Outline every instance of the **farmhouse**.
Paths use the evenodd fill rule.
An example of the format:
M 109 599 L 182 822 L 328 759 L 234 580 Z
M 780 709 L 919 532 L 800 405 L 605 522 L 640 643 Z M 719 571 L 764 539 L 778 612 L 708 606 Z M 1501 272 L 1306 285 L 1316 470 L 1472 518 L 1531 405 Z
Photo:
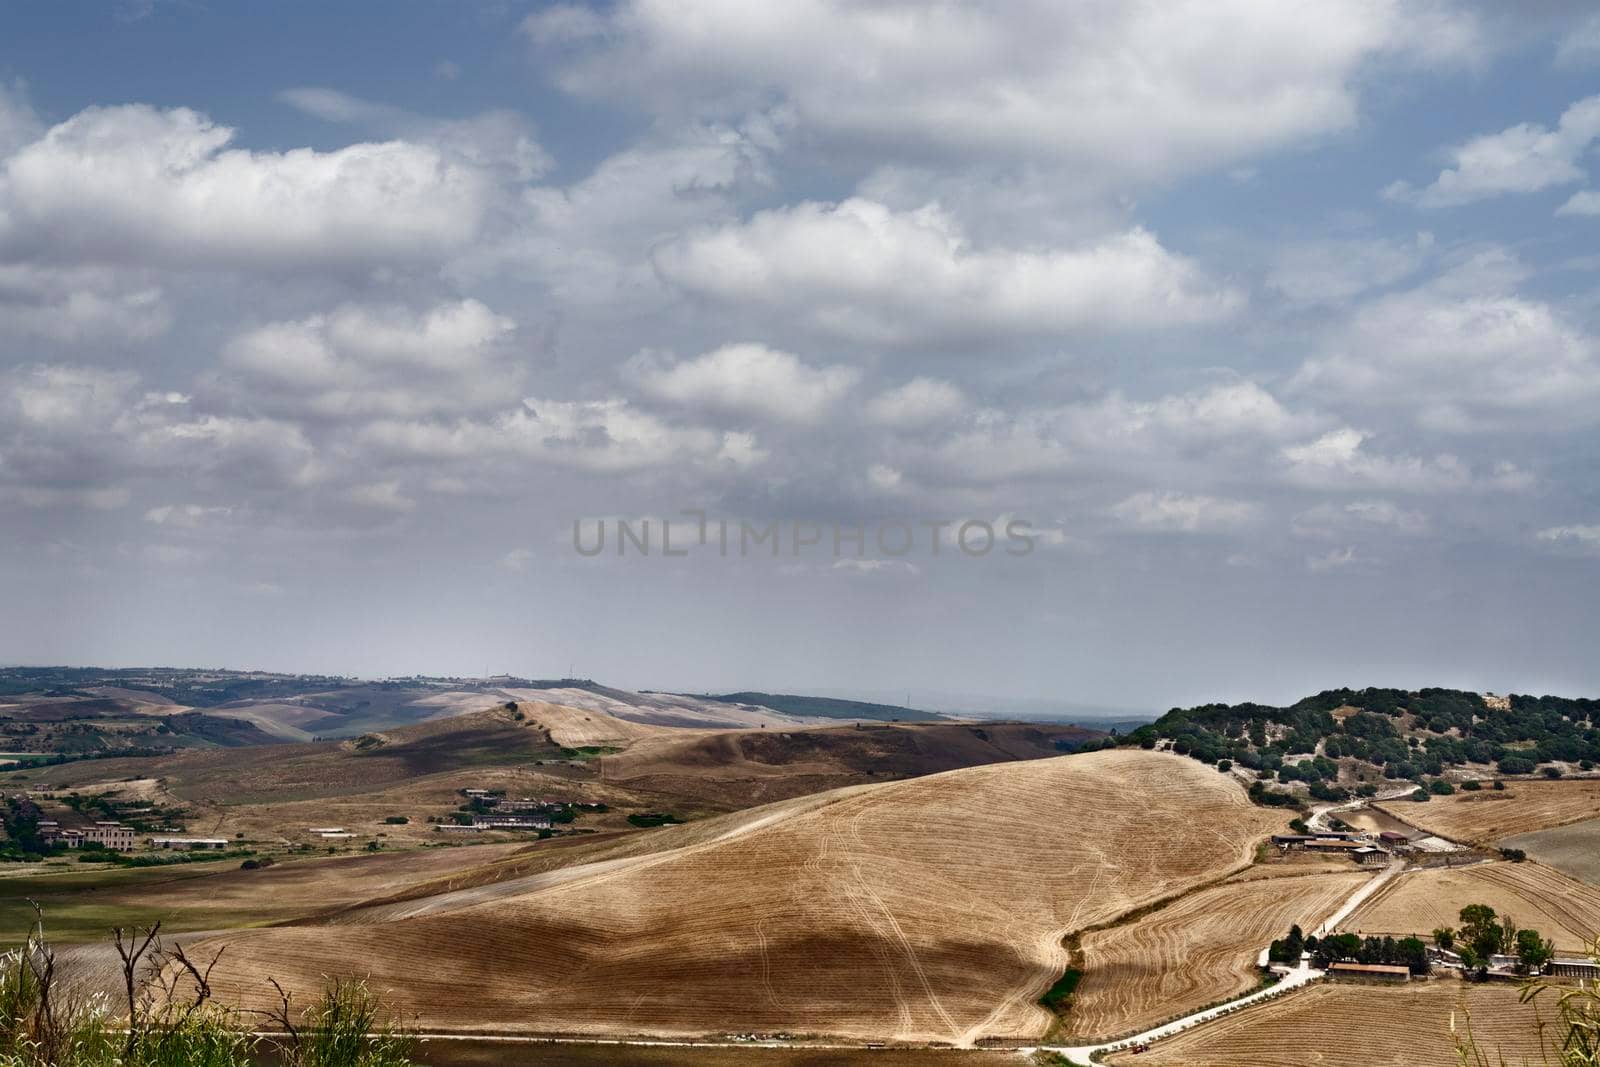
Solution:
M 1547 968 L 1547 974 L 1555 976 L 1586 979 L 1591 981 L 1600 980 L 1600 964 L 1588 958 L 1555 958 L 1550 961 Z
M 474 817 L 474 826 L 497 829 L 547 829 L 552 825 L 549 816 L 528 814 L 522 815 L 495 815 L 478 815 Z
M 97 822 L 94 826 L 82 832 L 82 840 L 86 843 L 97 843 L 109 849 L 124 851 L 132 851 L 135 841 L 135 831 L 130 827 L 114 822 Z
M 482 832 L 484 827 L 477 825 L 447 823 L 438 825 L 434 828 L 441 832 L 452 834 L 477 834 Z
M 1306 850 L 1326 854 L 1340 854 L 1353 853 L 1359 849 L 1367 847 L 1359 841 L 1336 839 L 1317 838 L 1305 842 L 1303 846 Z
M 229 845 L 228 839 L 210 838 L 160 837 L 147 839 L 147 845 L 152 848 L 180 851 L 224 850 Z
M 1396 831 L 1386 830 L 1379 833 L 1378 838 L 1381 843 L 1387 845 L 1402 845 L 1408 843 L 1409 839 L 1407 835 Z
M 1368 964 L 1336 962 L 1329 965 L 1329 976 L 1335 978 L 1345 977 L 1361 980 L 1408 982 L 1410 978 L 1409 967 L 1397 965 Z
M 1386 863 L 1389 858 L 1389 853 L 1381 849 L 1371 846 L 1362 846 L 1351 851 L 1351 856 L 1360 865 L 1377 865 Z

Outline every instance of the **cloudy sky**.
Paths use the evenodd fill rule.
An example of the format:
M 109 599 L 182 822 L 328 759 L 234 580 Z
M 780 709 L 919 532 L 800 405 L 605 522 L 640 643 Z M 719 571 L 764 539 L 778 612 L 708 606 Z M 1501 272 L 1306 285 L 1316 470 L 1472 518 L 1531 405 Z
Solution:
M 213 5 L 202 0 L 127 0 L 99 5 L 12 4 L 0 24 L 0 661 L 221 666 L 358 673 L 581 674 L 632 687 L 987 695 L 1150 708 L 1217 698 L 1279 700 L 1338 684 L 1453 685 L 1498 690 L 1600 694 L 1600 153 L 1600 16 L 1584 3 L 1480 4 L 1434 0 L 1110 0 L 902 3 L 891 0 L 622 0 L 608 4 Z M 654 524 L 652 554 L 574 551 L 573 524 Z M 1033 552 L 967 555 L 951 542 L 959 523 L 1030 524 Z M 686 510 L 731 527 L 780 525 L 781 552 L 719 553 Z M 693 550 L 661 556 L 661 520 Z M 796 553 L 794 530 L 823 533 Z

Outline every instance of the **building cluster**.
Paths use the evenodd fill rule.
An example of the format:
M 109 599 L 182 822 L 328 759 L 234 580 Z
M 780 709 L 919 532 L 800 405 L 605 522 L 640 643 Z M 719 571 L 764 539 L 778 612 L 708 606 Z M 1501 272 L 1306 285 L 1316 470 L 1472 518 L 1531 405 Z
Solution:
M 97 845 L 113 851 L 133 851 L 137 842 L 137 833 L 133 828 L 117 822 L 99 821 L 90 826 L 81 828 L 63 828 L 57 820 L 41 820 L 38 824 L 41 837 L 49 844 L 78 849 L 86 845 Z M 143 844 L 151 849 L 188 851 L 211 850 L 225 850 L 231 843 L 225 838 L 149 837 L 144 839 Z
M 1408 851 L 1405 835 L 1388 832 L 1377 834 L 1355 831 L 1318 831 L 1304 834 L 1277 834 L 1272 837 L 1272 844 L 1284 852 L 1297 850 L 1332 856 L 1345 855 L 1359 865 L 1386 865 L 1396 853 Z
M 470 834 L 493 830 L 549 830 L 552 825 L 552 815 L 571 806 L 565 802 L 548 798 L 509 798 L 489 790 L 473 788 L 462 791 L 473 808 L 470 823 L 449 823 L 438 825 L 441 832 L 452 834 Z

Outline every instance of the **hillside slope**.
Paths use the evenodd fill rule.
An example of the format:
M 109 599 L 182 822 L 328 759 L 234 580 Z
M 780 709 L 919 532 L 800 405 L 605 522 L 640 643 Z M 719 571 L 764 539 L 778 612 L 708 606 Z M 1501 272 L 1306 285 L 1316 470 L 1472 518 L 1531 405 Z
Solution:
M 268 976 L 306 992 L 326 974 L 362 973 L 425 1026 L 603 1034 L 693 1034 L 760 1029 L 961 1042 L 987 1035 L 1038 1035 L 1051 1019 L 1034 1001 L 1065 965 L 1061 936 L 1247 863 L 1255 841 L 1280 821 L 1250 804 L 1237 783 L 1192 761 L 1146 752 L 1105 752 L 977 768 L 840 792 L 745 813 L 735 831 L 650 854 L 561 871 L 547 886 L 379 925 L 304 926 L 234 932 L 210 943 L 229 947 L 213 981 L 225 996 L 258 1006 Z

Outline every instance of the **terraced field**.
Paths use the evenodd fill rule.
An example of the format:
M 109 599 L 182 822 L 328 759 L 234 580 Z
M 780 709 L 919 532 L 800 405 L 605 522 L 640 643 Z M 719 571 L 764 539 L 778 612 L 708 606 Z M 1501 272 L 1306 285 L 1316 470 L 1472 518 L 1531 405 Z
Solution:
M 1299 874 L 1292 868 L 1277 868 L 1283 874 L 1232 881 L 1196 892 L 1133 922 L 1084 935 L 1081 945 L 1083 976 L 1065 1029 L 1081 1038 L 1109 1038 L 1148 1028 L 1256 986 L 1258 950 L 1299 922 L 1308 932 L 1373 874 L 1350 869 L 1348 864 L 1338 873 Z
M 1365 1067 L 1409 1067 L 1456 1064 L 1455 1039 L 1465 1034 L 1469 1012 L 1475 1037 L 1489 1064 L 1541 1063 L 1533 1009 L 1519 1005 L 1514 986 L 1466 984 L 1452 978 L 1393 987 L 1341 984 L 1316 985 L 1281 999 L 1269 1001 L 1155 1044 L 1144 1054 L 1125 1052 L 1109 1056 L 1106 1062 L 1123 1067 L 1328 1067 L 1332 1065 L 1361 1065 Z
M 1460 908 L 1473 903 L 1489 904 L 1501 915 L 1510 915 L 1520 926 L 1535 928 L 1554 941 L 1558 950 L 1580 952 L 1600 933 L 1600 890 L 1579 882 L 1539 863 L 1490 863 L 1455 869 L 1437 868 L 1406 872 L 1364 905 L 1346 923 L 1347 928 L 1364 934 L 1426 934 L 1436 927 L 1457 925 Z
M 269 975 L 304 993 L 330 974 L 363 973 L 425 1027 L 579 1033 L 690 1035 L 744 1030 L 819 1032 L 851 1037 L 961 1042 L 984 1036 L 1038 1036 L 1053 1020 L 1035 1001 L 1066 965 L 1061 936 L 1215 878 L 1247 863 L 1259 838 L 1282 824 L 1282 816 L 1250 805 L 1238 784 L 1191 759 L 1126 750 L 974 768 L 884 785 L 857 787 L 744 812 L 722 832 L 686 841 L 683 827 L 661 832 L 663 850 L 557 871 L 537 884 L 448 898 L 445 906 L 375 925 L 320 925 L 235 932 L 214 940 L 229 947 L 213 982 L 227 998 L 259 1005 Z
M 1463 842 L 1488 845 L 1510 835 L 1536 831 L 1600 816 L 1600 779 L 1507 781 L 1505 791 L 1485 789 L 1474 792 L 1459 791 L 1451 796 L 1437 797 L 1427 803 L 1391 802 L 1376 806 L 1437 834 Z

